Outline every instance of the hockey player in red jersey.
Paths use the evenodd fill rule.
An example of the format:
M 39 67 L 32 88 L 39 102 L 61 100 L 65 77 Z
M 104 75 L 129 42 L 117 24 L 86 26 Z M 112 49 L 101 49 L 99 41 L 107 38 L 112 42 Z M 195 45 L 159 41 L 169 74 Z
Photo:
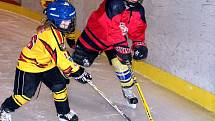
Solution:
M 76 15 L 75 9 L 70 3 L 65 1 L 59 0 L 49 4 L 46 11 L 47 21 L 42 25 L 31 39 L 27 46 L 23 48 L 18 59 L 18 63 L 16 67 L 15 80 L 14 87 L 14 91 L 13 95 L 6 99 L 2 104 L 0 108 L 0 121 L 11 121 L 11 112 L 13 112 L 31 100 L 35 93 L 37 89 L 40 82 L 42 82 L 52 91 L 54 103 L 56 108 L 57 114 L 59 121 L 78 121 L 77 114 L 72 110 L 70 110 L 66 87 L 67 81 L 64 77 L 72 77 L 81 83 L 87 83 L 87 81 L 92 79 L 90 74 L 77 64 L 69 60 L 70 56 L 66 50 L 65 41 L 65 34 L 74 30 L 75 26 L 74 27 Z M 61 73 L 62 72 L 64 76 Z
M 76 47 L 71 59 L 75 62 L 83 66 L 90 66 L 94 60 L 100 53 L 105 52 L 106 55 L 111 65 L 115 68 L 115 72 L 121 83 L 122 91 L 124 96 L 128 102 L 131 107 L 135 108 L 138 101 L 137 97 L 133 94 L 132 87 L 134 84 L 134 77 L 130 69 L 127 64 L 129 63 L 131 64 L 132 57 L 131 50 L 128 43 L 128 38 L 132 40 L 133 59 L 139 60 L 143 59 L 147 57 L 148 50 L 145 43 L 145 38 L 146 22 L 144 8 L 137 0 L 104 0 L 100 5 L 98 9 L 92 12 L 89 18 L 86 26 L 82 33 L 77 42 Z

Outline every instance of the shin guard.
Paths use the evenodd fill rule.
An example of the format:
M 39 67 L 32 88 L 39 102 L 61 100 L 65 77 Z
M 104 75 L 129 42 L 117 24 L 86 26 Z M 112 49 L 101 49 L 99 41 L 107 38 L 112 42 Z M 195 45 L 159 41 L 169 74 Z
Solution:
M 14 101 L 15 101 L 17 105 L 21 106 L 25 104 L 30 101 L 30 98 L 29 98 L 24 95 L 13 95 L 12 97 Z
M 113 67 L 114 65 L 115 71 L 115 72 L 117 76 L 121 83 L 122 88 L 128 88 L 133 86 L 134 84 L 134 79 L 132 77 L 132 73 L 130 69 L 129 69 L 127 65 L 122 64 L 117 58 L 115 58 L 111 60 Z
M 30 98 L 27 97 L 23 95 L 13 95 L 11 96 L 5 100 L 1 106 L 2 109 L 4 110 L 8 110 L 9 112 L 13 112 L 14 111 L 29 101 L 30 101 Z
M 51 90 L 53 91 L 53 96 L 55 104 L 56 109 L 58 114 L 65 114 L 69 113 L 70 110 L 69 105 L 67 93 L 67 88 L 64 86 L 61 87 L 65 87 L 63 88 L 60 87 L 62 86 L 56 86 L 55 89 Z

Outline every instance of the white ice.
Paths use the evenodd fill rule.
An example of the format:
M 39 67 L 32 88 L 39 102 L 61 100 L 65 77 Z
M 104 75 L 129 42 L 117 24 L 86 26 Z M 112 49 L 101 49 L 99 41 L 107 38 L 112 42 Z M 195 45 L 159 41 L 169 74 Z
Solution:
M 0 80 L 0 103 L 1 103 L 12 94 L 14 75 L 17 59 L 21 48 L 25 46 L 30 39 L 36 27 L 39 23 L 13 13 L 2 10 L 0 10 Z M 136 74 L 148 104 L 151 109 L 153 117 L 155 121 L 215 121 L 215 115 L 185 99 L 161 87 L 152 83 L 151 81 L 144 78 L 143 76 Z M 82 85 L 72 79 L 68 86 L 69 92 L 69 101 L 71 109 L 77 112 L 79 117 L 80 121 L 126 121 L 92 88 L 88 84 Z M 132 121 L 146 121 L 148 120 L 140 99 L 136 111 L 127 107 L 122 95 L 119 82 L 114 74 L 112 67 L 108 63 L 107 58 L 100 56 L 96 60 L 92 67 L 86 69 L 93 75 L 93 82 L 100 90 L 126 114 L 130 117 Z M 33 97 L 31 101 L 19 109 L 14 113 L 12 113 L 12 117 L 13 121 L 57 121 L 55 109 L 50 89 L 49 91 L 43 84 L 38 98 Z

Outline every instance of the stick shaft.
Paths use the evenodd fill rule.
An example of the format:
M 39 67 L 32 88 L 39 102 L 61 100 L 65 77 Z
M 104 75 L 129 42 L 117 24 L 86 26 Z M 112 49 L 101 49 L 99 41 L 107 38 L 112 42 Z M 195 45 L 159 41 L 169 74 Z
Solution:
M 88 84 L 92 87 L 105 99 L 117 112 L 124 118 L 128 121 L 131 121 L 131 119 L 125 114 L 115 105 L 112 103 L 114 102 L 112 102 L 105 96 L 103 92 L 96 87 L 92 82 L 93 81 L 88 81 Z
M 151 112 L 145 98 L 143 93 L 138 82 L 137 81 L 136 79 L 134 82 L 136 87 L 138 91 L 139 97 L 140 95 L 141 100 L 146 112 L 147 116 L 149 120 L 150 121 L 154 121 L 153 116 L 152 118 Z M 127 65 L 131 72 L 134 77 L 134 72 L 133 71 L 130 63 L 128 61 Z
M 147 103 L 143 93 L 141 89 L 139 84 L 136 82 L 135 81 L 135 85 L 137 88 L 138 92 L 140 96 L 144 107 L 146 111 L 147 116 L 149 120 L 150 121 L 154 121 L 153 117 L 152 117 L 150 109 Z

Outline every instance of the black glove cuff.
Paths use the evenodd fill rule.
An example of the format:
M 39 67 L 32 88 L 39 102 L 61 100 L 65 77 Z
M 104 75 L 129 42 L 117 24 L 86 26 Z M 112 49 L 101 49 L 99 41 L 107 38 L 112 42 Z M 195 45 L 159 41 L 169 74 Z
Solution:
M 68 44 L 70 48 L 74 48 L 75 46 L 75 40 L 74 39 L 66 38 L 67 44 Z
M 73 77 L 77 77 L 81 76 L 84 72 L 84 68 L 82 67 L 80 67 L 79 70 L 74 73 L 70 73 L 72 74 L 69 76 Z

